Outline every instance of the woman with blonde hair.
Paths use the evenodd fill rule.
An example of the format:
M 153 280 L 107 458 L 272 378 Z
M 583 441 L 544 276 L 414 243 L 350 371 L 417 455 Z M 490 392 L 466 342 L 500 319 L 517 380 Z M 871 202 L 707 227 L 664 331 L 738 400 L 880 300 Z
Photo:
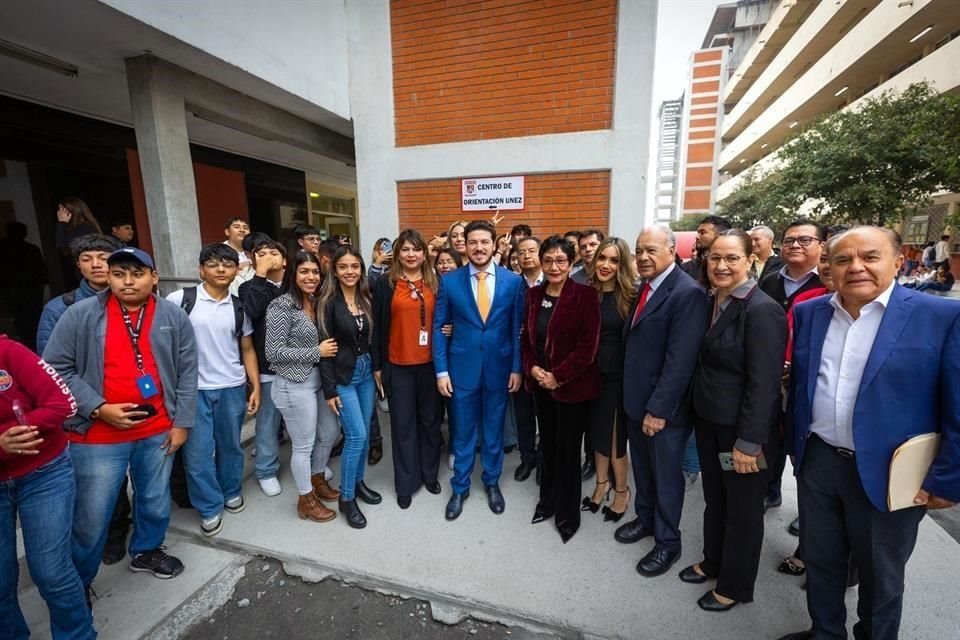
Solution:
M 615 497 L 611 506 L 603 506 L 604 520 L 618 522 L 629 508 L 630 494 L 628 483 L 627 433 L 622 406 L 623 370 L 623 329 L 636 295 L 635 283 L 637 276 L 630 248 L 623 239 L 610 237 L 602 241 L 597 249 L 589 269 L 592 274 L 589 282 L 599 293 L 601 324 L 597 360 L 602 386 L 600 396 L 591 402 L 588 427 L 593 445 L 596 468 L 596 484 L 592 497 L 583 498 L 581 510 L 596 513 L 610 494 L 609 470 L 613 469 Z
M 466 254 L 466 239 L 465 230 L 468 223 L 462 220 L 457 220 L 449 226 L 447 237 L 447 246 L 455 250 L 459 255 L 464 263 L 467 261 Z

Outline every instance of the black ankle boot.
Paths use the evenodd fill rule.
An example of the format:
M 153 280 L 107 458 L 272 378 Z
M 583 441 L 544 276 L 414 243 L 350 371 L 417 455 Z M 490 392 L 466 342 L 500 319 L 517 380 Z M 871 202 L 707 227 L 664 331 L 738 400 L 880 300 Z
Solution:
M 365 527 L 367 523 L 366 518 L 360 510 L 355 499 L 347 501 L 341 497 L 338 502 L 339 511 L 343 514 L 348 523 L 352 528 L 361 529 Z
M 362 481 L 357 483 L 355 491 L 357 497 L 364 502 L 371 505 L 376 505 L 382 503 L 382 496 L 365 485 L 366 484 Z

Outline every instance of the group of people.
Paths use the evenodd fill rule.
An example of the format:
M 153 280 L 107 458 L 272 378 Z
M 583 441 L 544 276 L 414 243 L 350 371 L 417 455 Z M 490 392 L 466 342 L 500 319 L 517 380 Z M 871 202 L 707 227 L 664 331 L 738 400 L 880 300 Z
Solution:
M 682 555 L 680 526 L 692 450 L 705 494 L 702 555 L 677 574 L 683 582 L 712 585 L 696 603 L 705 611 L 724 611 L 753 600 L 767 509 L 781 505 L 780 480 L 788 454 L 798 475 L 800 545 L 779 570 L 807 577 L 812 628 L 787 638 L 846 638 L 844 597 L 853 565 L 859 572 L 858 637 L 897 638 L 906 566 L 924 512 L 960 501 L 960 407 L 949 390 L 960 384 L 960 304 L 912 292 L 895 281 L 903 260 L 897 233 L 873 226 L 828 230 L 806 218 L 787 225 L 774 255 L 772 229 L 733 230 L 724 218 L 710 215 L 701 222 L 695 260 L 679 261 L 674 233 L 661 225 L 642 229 L 632 245 L 596 230 L 537 238 L 526 224 L 500 236 L 494 220 L 459 221 L 429 241 L 413 228 L 376 242 L 370 266 L 347 238 L 325 240 L 315 227 L 297 228 L 295 251 L 235 217 L 225 224 L 226 241 L 204 246 L 198 257 L 199 285 L 157 297 L 158 274 L 150 254 L 94 232 L 71 241 L 81 287 L 49 301 L 41 318 L 37 356 L 12 340 L 0 337 L 0 463 L 4 549 L 15 549 L 13 520 L 20 517 L 30 573 L 48 605 L 54 637 L 95 638 L 90 612 L 92 587 L 100 563 L 130 558 L 130 569 L 172 579 L 184 564 L 163 549 L 173 486 L 183 485 L 205 536 L 217 535 L 226 515 L 243 511 L 241 425 L 255 414 L 255 477 L 266 496 L 279 496 L 280 424 L 290 439 L 297 515 L 320 524 L 342 517 L 354 529 L 368 524 L 360 504 L 379 505 L 384 497 L 365 483 L 365 469 L 383 454 L 375 399 L 389 405 L 396 503 L 406 510 L 422 488 L 439 495 L 445 414 L 452 475 L 445 519 L 455 521 L 465 510 L 478 451 L 487 506 L 496 515 L 507 509 L 500 485 L 504 462 L 506 417 L 511 414 L 521 461 L 513 476 L 520 483 L 536 473 L 540 494 L 530 522 L 552 521 L 564 544 L 576 534 L 585 513 L 618 523 L 632 506 L 636 517 L 615 529 L 614 539 L 627 545 L 651 537 L 654 545 L 639 561 L 636 571 L 649 578 L 666 574 Z M 892 452 L 911 435 L 940 432 L 942 445 L 912 508 L 889 512 L 885 490 Z M 0 612 L 16 638 L 28 634 L 16 599 L 16 556 L 8 551 L 0 568 Z M 581 496 L 582 478 L 596 477 L 591 495 Z M 339 481 L 329 466 L 339 448 Z M 898 391 L 909 374 L 914 392 Z

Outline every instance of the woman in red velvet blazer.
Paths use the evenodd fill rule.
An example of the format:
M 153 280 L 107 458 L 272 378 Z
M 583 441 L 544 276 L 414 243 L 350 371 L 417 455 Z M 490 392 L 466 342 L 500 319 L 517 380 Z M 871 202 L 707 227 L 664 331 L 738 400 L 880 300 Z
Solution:
M 542 242 L 539 253 L 545 280 L 542 284 L 529 290 L 526 296 L 525 319 L 521 338 L 522 364 L 528 389 L 534 394 L 542 448 L 543 468 L 539 499 L 532 522 L 539 523 L 553 516 L 563 542 L 569 541 L 579 528 L 581 490 L 580 467 L 580 450 L 589 402 L 600 395 L 601 381 L 596 361 L 600 329 L 600 312 L 599 299 L 594 289 L 568 279 L 576 255 L 574 246 L 555 235 Z

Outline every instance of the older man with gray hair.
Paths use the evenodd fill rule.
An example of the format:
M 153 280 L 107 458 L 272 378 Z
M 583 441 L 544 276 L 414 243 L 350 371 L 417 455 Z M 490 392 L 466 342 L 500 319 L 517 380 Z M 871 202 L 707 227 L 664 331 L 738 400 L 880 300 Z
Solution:
M 771 273 L 777 273 L 782 266 L 784 260 L 774 253 L 773 248 L 775 233 L 769 226 L 759 225 L 749 231 L 752 243 L 753 255 L 756 256 L 755 267 L 758 282 Z

